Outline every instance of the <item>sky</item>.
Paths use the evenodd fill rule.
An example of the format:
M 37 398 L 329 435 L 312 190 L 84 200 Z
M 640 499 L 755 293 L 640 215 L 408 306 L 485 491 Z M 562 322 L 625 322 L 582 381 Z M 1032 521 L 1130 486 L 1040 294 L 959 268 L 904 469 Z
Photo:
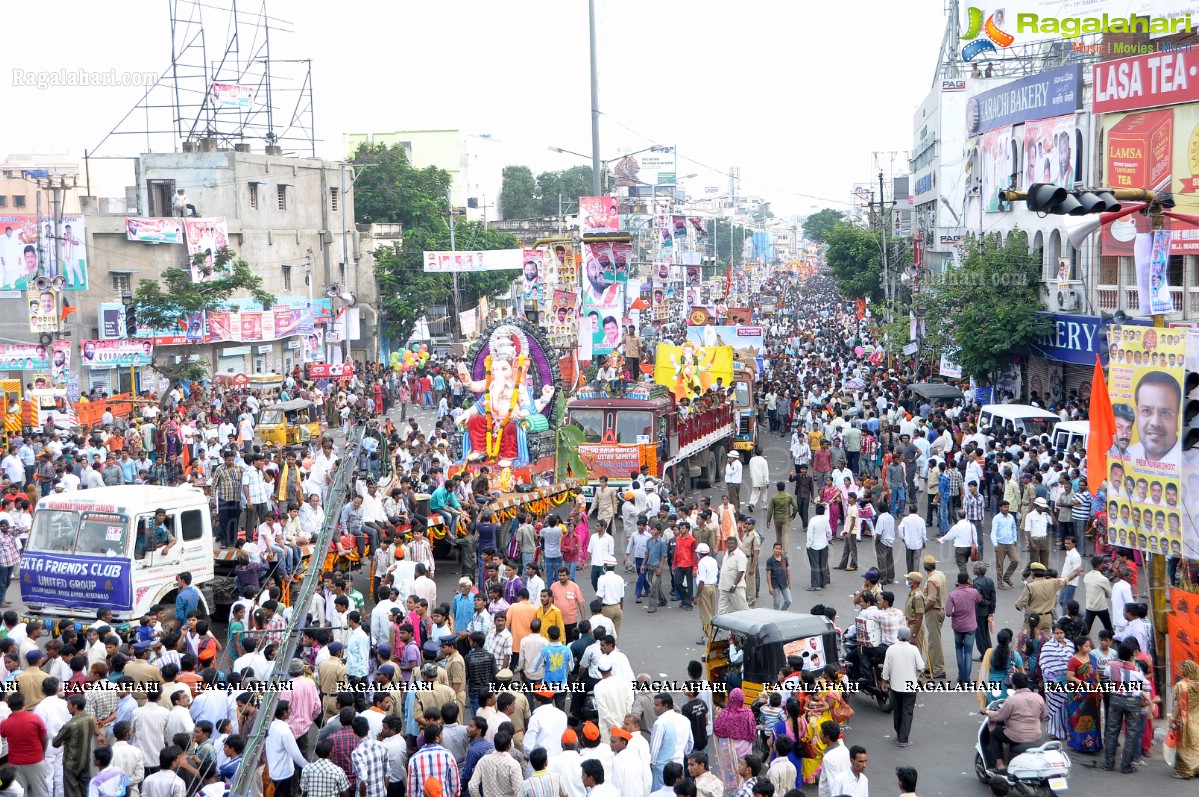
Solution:
M 912 114 L 931 87 L 946 16 L 940 0 L 825 2 L 671 0 L 596 0 L 602 158 L 654 145 L 677 146 L 680 175 L 698 174 L 686 183 L 689 193 L 701 194 L 708 185 L 727 191 L 729 167 L 741 168 L 741 194 L 762 196 L 779 216 L 808 214 L 822 207 L 848 208 L 852 183 L 878 179 L 873 153 L 907 152 L 912 144 Z M 591 153 L 587 2 L 580 0 L 346 2 L 276 1 L 267 10 L 275 20 L 270 42 L 272 59 L 311 59 L 318 156 L 341 159 L 344 133 L 417 129 L 457 129 L 490 135 L 504 143 L 512 161 L 540 170 L 568 168 L 585 160 L 549 151 L 550 146 Z M 85 149 L 107 157 L 134 156 L 147 148 L 144 137 L 106 133 L 147 127 L 140 113 L 124 120 L 145 89 L 128 86 L 89 88 L 17 86 L 38 71 L 77 70 L 162 73 L 172 56 L 167 0 L 120 0 L 119 4 L 53 0 L 55 23 L 48 30 L 45 8 L 28 2 L 5 9 L 7 31 L 43 31 L 46 35 L 6 36 L 0 60 L 14 75 L 4 86 L 7 123 L 0 126 L 0 153 L 65 153 L 81 158 Z M 229 0 L 202 0 L 208 60 L 220 59 L 228 35 Z M 247 57 L 260 3 L 241 2 L 243 55 Z M 276 104 L 285 118 L 292 107 L 285 90 L 294 86 L 279 79 Z

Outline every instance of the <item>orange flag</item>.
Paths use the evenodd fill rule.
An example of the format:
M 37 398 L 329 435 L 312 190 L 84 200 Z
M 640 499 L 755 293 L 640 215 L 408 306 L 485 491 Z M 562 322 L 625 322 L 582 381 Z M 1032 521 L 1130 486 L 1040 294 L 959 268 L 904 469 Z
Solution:
M 1102 483 L 1107 476 L 1107 453 L 1113 442 L 1115 432 L 1114 415 L 1111 402 L 1099 356 L 1097 354 L 1092 382 L 1089 411 L 1089 420 L 1090 426 L 1087 447 L 1087 459 L 1088 485 L 1093 496 L 1096 495 Z

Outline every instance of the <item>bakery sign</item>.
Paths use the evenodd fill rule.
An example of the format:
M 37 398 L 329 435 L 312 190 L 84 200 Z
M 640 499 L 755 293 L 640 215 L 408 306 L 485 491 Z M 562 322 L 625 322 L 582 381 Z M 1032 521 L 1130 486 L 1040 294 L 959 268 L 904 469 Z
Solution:
M 1195 102 L 1199 102 L 1199 54 L 1180 50 L 1158 52 L 1094 64 L 1093 69 L 1093 112 L 1108 113 Z

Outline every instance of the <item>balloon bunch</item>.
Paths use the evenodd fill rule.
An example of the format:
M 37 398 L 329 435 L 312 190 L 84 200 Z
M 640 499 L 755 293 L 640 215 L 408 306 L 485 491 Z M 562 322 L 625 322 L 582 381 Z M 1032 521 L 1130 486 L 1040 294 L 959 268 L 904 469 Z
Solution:
M 422 367 L 426 365 L 430 357 L 427 344 L 421 344 L 413 343 L 411 347 L 398 351 L 392 352 L 390 356 L 390 365 L 392 369 L 406 373 L 413 368 Z

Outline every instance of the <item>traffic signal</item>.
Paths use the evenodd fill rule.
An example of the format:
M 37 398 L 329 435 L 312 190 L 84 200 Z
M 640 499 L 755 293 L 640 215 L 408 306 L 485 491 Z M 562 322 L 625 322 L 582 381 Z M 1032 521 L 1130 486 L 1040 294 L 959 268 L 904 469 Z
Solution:
M 1079 216 L 1100 213 L 1118 212 L 1122 206 L 1110 189 L 1088 189 L 1073 191 L 1052 184 L 1036 183 L 1029 186 L 1025 199 L 1027 208 L 1033 212 L 1042 214 Z M 1000 199 L 1008 199 L 1011 192 L 1001 190 Z
M 125 314 L 126 337 L 134 337 L 138 331 L 136 307 L 130 304 L 126 309 Z

